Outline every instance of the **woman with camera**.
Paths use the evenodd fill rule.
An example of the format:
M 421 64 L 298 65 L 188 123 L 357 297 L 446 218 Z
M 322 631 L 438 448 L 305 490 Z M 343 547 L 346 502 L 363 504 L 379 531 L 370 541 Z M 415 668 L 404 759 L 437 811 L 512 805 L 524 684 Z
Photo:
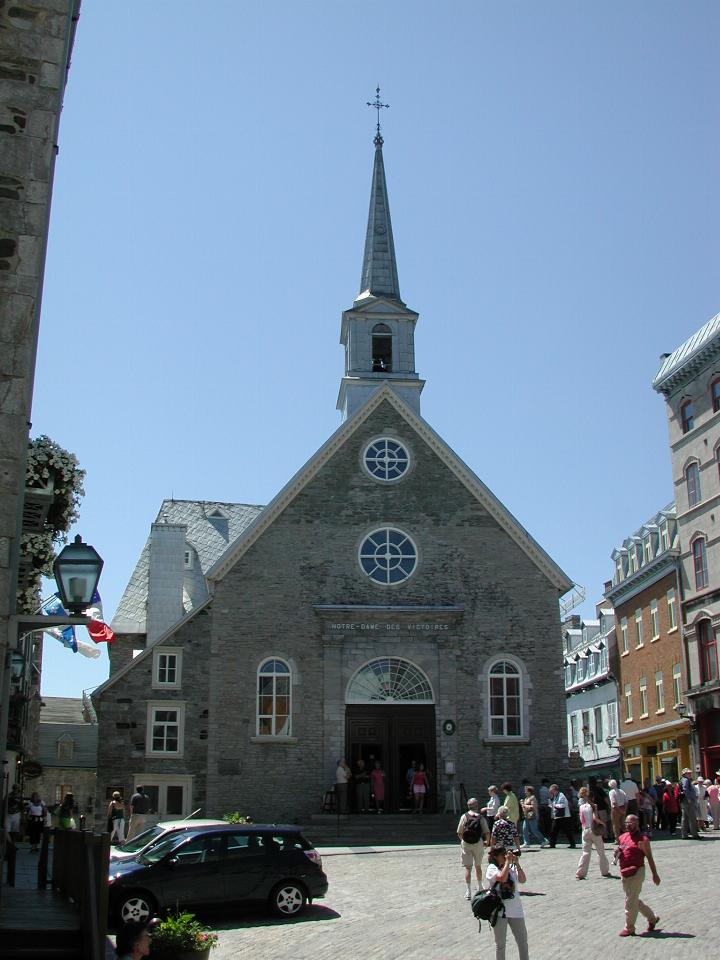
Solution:
M 518 884 L 526 882 L 526 875 L 519 862 L 519 852 L 499 846 L 492 848 L 489 854 L 489 865 L 486 872 L 486 876 L 491 888 L 495 888 L 501 897 L 505 913 L 505 917 L 499 917 L 493 929 L 496 947 L 496 960 L 505 960 L 507 931 L 509 924 L 518 948 L 519 960 L 529 960 L 527 933 Z

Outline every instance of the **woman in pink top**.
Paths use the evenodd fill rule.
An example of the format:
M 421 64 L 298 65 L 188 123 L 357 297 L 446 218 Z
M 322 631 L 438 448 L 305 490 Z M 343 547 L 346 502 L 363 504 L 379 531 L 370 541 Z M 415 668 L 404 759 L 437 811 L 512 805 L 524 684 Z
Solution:
M 720 829 L 720 776 L 716 776 L 715 782 L 711 784 L 709 780 L 705 781 L 714 830 Z

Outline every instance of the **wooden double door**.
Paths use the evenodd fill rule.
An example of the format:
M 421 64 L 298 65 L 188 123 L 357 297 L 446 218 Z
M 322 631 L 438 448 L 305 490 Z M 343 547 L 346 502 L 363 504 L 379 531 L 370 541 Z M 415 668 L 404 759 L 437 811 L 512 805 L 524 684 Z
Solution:
M 414 762 L 424 764 L 431 785 L 425 800 L 425 810 L 435 812 L 437 787 L 435 728 L 435 707 L 431 705 L 371 705 L 347 705 L 346 710 L 346 756 L 353 772 L 357 760 L 362 757 L 369 771 L 378 760 L 385 774 L 385 812 L 396 813 L 413 808 L 408 786 L 408 771 Z M 351 809 L 357 810 L 352 782 L 349 796 Z

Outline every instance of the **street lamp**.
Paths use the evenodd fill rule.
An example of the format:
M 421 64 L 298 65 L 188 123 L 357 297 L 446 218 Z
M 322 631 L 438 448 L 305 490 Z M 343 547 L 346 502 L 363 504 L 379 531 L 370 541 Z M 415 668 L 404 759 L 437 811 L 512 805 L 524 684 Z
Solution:
M 90 606 L 96 591 L 104 561 L 93 547 L 82 542 L 81 536 L 77 535 L 73 543 L 64 547 L 54 562 L 53 570 L 63 606 L 71 613 L 78 615 Z
M 609 749 L 612 749 L 617 744 L 618 758 L 620 765 L 620 770 L 618 782 L 622 781 L 624 751 L 616 735 L 608 735 L 605 740 L 605 741 Z
M 679 702 L 674 708 L 681 718 L 685 720 L 687 713 L 687 706 L 684 702 Z

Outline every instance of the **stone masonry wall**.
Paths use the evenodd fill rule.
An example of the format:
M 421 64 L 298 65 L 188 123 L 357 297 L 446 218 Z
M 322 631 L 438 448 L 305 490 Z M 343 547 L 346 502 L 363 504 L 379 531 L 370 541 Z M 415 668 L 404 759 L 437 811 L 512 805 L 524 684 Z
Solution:
M 98 719 L 98 797 L 104 799 L 108 785 L 120 789 L 127 801 L 134 791 L 135 784 L 154 774 L 193 775 L 192 809 L 203 807 L 203 815 L 207 815 L 205 776 L 209 715 L 210 611 L 206 607 L 182 625 L 164 645 L 183 648 L 182 687 L 176 690 L 152 689 L 153 650 L 161 649 L 161 645 L 156 645 L 138 658 L 125 674 L 92 697 Z M 183 756 L 176 758 L 151 757 L 146 754 L 147 702 L 161 700 L 185 702 L 185 731 Z
M 350 672 L 376 651 L 381 656 L 392 648 L 397 654 L 427 665 L 439 685 L 441 702 L 436 721 L 454 719 L 458 727 L 452 745 L 457 767 L 457 781 L 478 792 L 494 780 L 567 774 L 564 694 L 557 590 L 389 404 L 382 404 L 216 587 L 212 620 L 211 721 L 208 760 L 208 812 L 233 806 L 259 819 L 300 819 L 317 810 L 322 791 L 327 788 L 344 736 L 344 685 Z M 378 605 L 463 604 L 464 617 L 440 650 L 437 640 L 425 638 L 394 644 L 346 645 L 344 666 L 323 643 L 321 625 L 312 605 L 329 603 Z M 492 742 L 487 739 L 486 668 L 494 654 L 510 654 L 524 665 L 529 738 L 524 742 Z M 386 524 L 399 526 L 414 538 L 421 554 L 417 572 L 407 583 L 387 589 L 372 584 L 359 569 L 356 552 L 368 531 Z M 264 658 L 274 655 L 287 659 L 293 670 L 292 740 L 284 743 L 255 742 L 256 671 Z M 368 478 L 359 461 L 368 441 L 385 434 L 406 442 L 414 457 L 411 476 L 396 485 L 382 485 Z M 337 692 L 333 708 L 321 693 L 334 685 Z M 436 741 L 446 749 L 439 727 Z

